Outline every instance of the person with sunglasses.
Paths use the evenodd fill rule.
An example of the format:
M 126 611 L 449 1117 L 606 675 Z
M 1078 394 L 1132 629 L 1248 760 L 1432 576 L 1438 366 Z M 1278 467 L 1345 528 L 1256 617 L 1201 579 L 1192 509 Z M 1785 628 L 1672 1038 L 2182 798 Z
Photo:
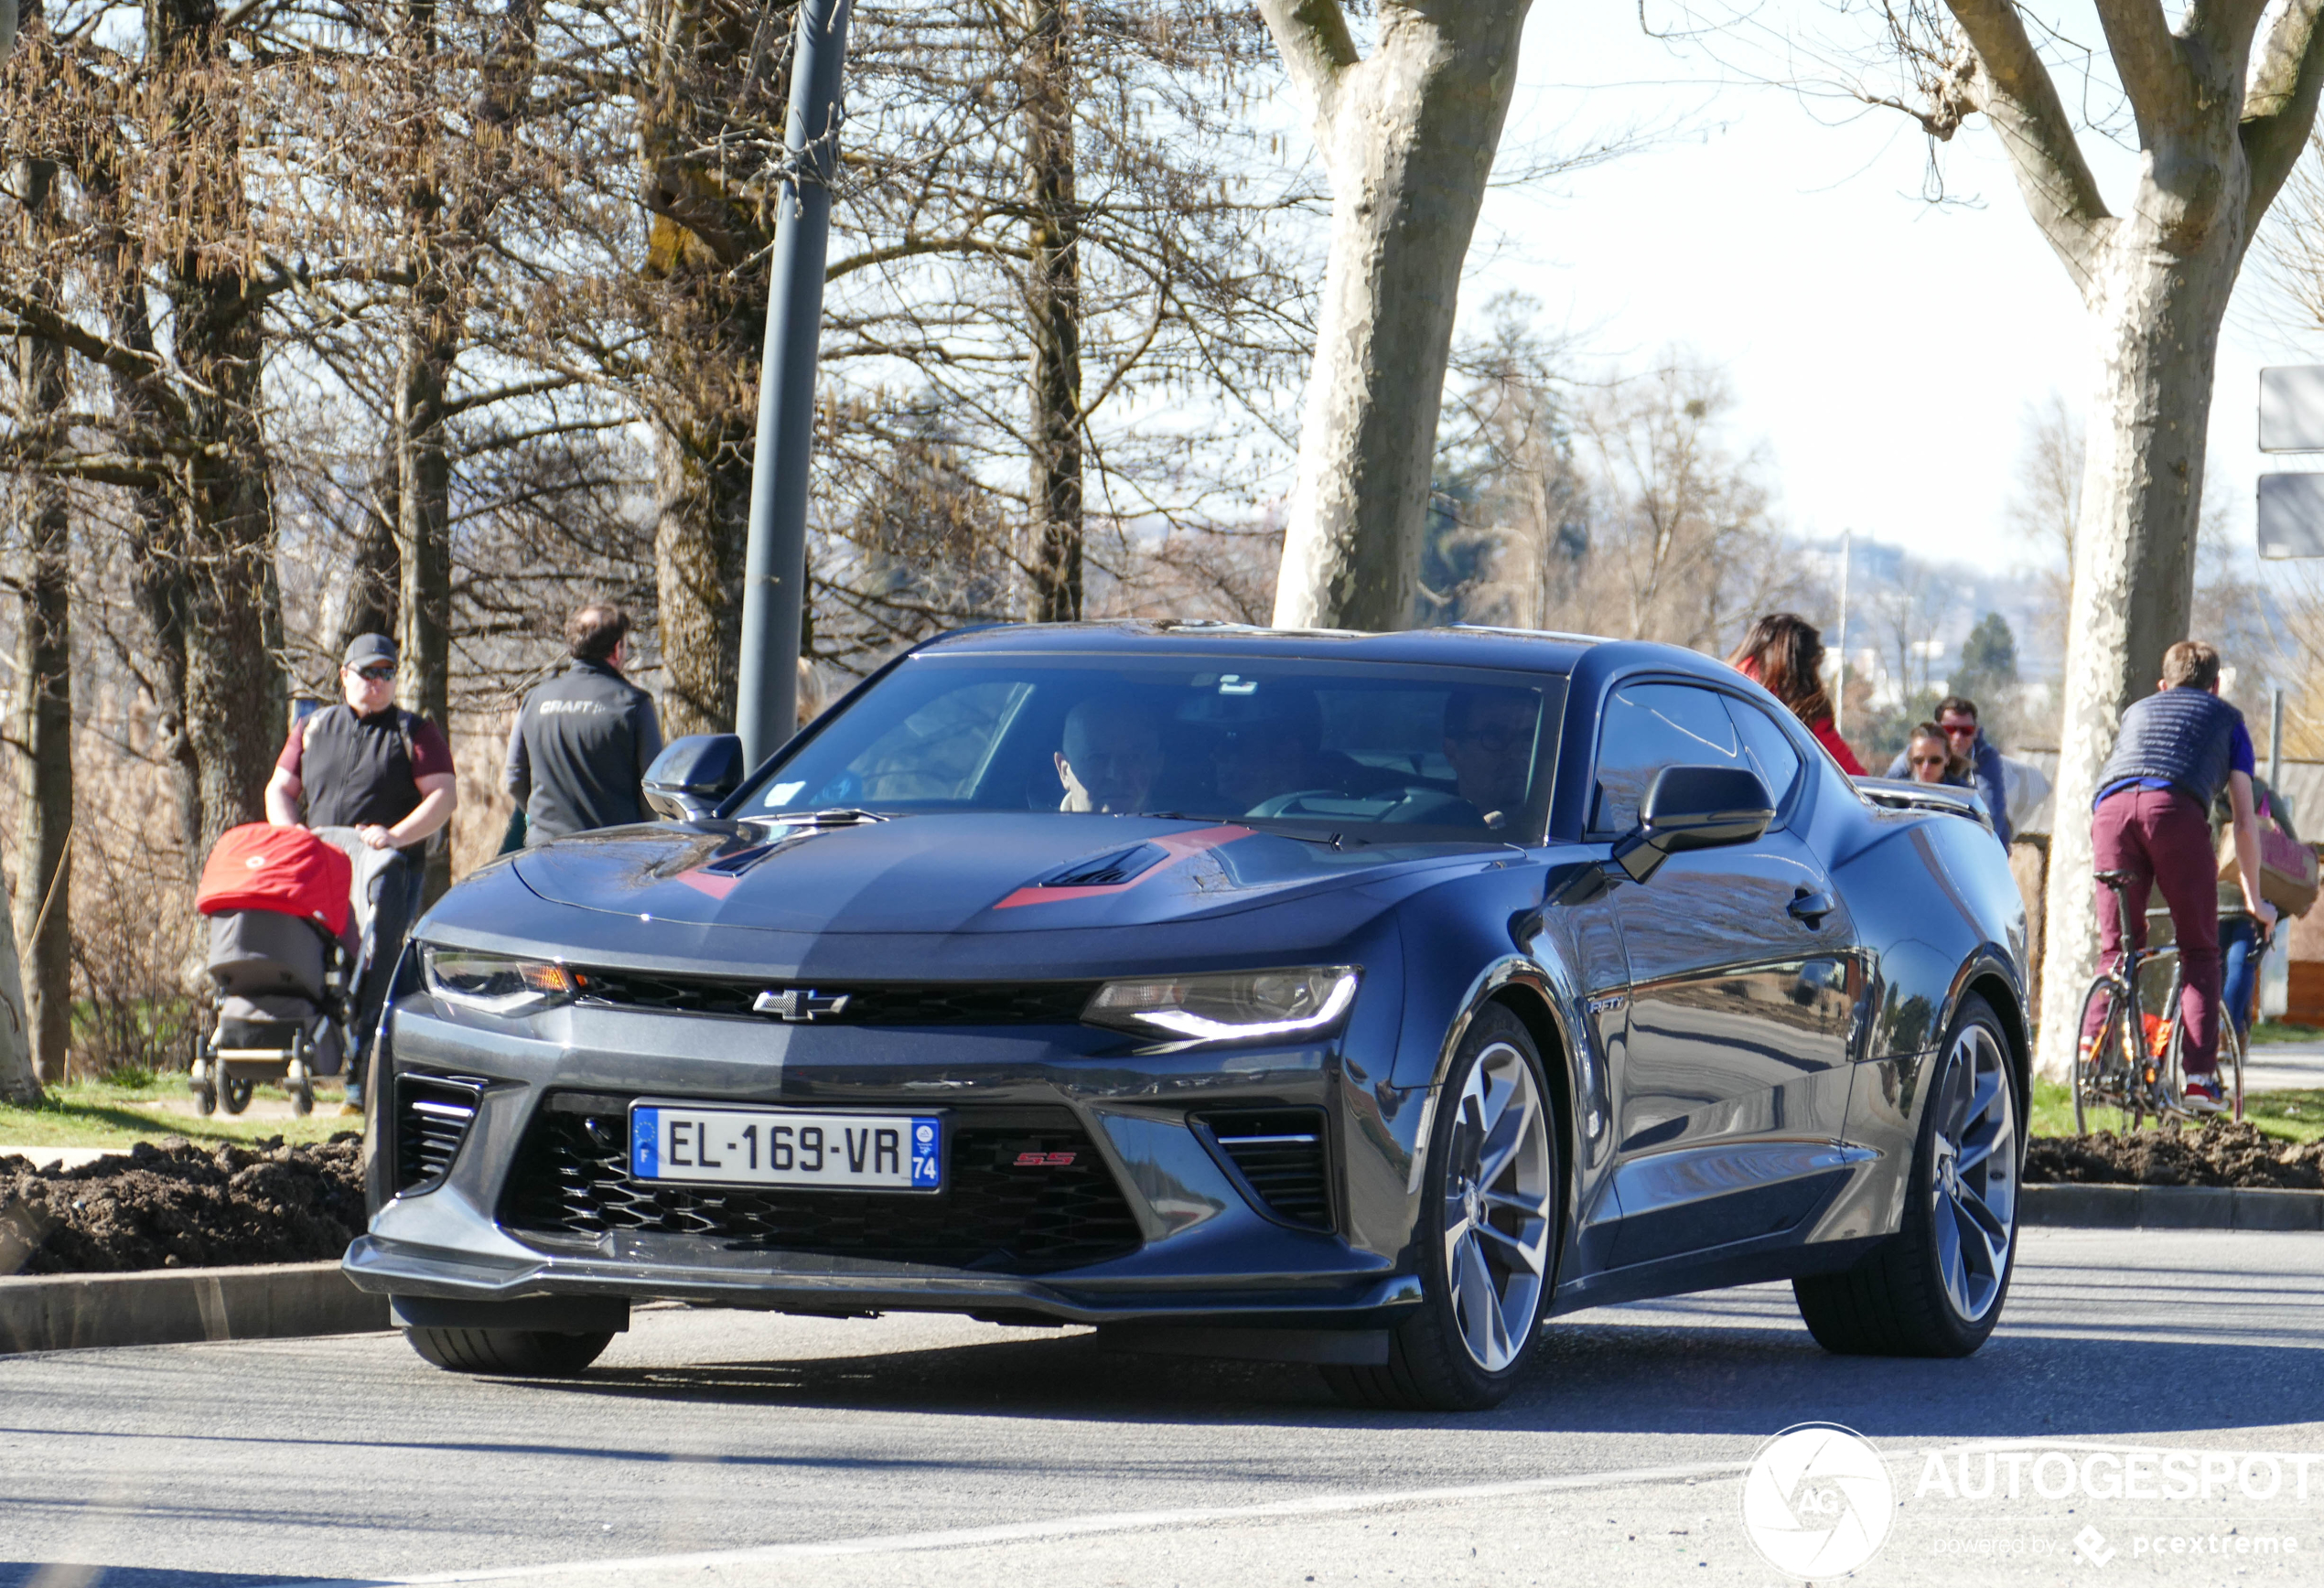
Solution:
M 1952 753 L 1966 768 L 1964 785 L 1974 789 L 1984 799 L 1998 839 L 2006 849 L 2012 841 L 2003 756 L 1982 732 L 1976 703 L 1954 693 L 1939 702 L 1933 725 L 1942 734 Z M 1887 776 L 1892 778 L 1920 778 L 1910 758 L 1914 752 L 1910 747 L 1889 766 Z
M 1922 722 L 1914 727 L 1906 750 L 1898 759 L 1911 781 L 1924 784 L 1965 787 L 1969 786 L 1968 764 L 1953 753 L 1942 730 L 1933 722 Z M 1899 768 L 1892 767 L 1889 774 L 1896 777 Z
M 356 998 L 346 1113 L 362 1112 L 362 1064 L 407 929 L 417 915 L 425 879 L 423 846 L 447 824 L 457 805 L 456 778 L 448 741 L 440 726 L 396 705 L 397 651 L 386 636 L 366 633 L 348 645 L 339 671 L 342 702 L 312 713 L 292 727 L 265 792 L 266 817 L 274 826 L 350 827 L 372 849 L 393 851 L 396 857 L 381 879 L 371 964 Z

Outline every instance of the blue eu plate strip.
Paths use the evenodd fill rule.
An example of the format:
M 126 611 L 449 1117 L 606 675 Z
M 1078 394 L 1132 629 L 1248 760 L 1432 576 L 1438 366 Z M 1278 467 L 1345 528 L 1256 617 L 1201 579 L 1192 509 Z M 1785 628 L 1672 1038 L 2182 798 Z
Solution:
M 914 1188 L 938 1189 L 941 1183 L 942 1143 L 941 1137 L 942 1121 L 938 1118 L 917 1118 L 911 1125 L 910 1183 Z
M 631 1111 L 632 1139 L 630 1173 L 635 1178 L 652 1178 L 658 1175 L 659 1109 L 637 1108 Z

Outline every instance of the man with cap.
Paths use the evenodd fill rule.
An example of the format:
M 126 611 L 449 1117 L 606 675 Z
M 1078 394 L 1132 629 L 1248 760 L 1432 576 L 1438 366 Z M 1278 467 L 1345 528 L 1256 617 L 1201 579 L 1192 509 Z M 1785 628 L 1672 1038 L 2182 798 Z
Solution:
M 348 645 L 339 672 L 344 702 L 313 713 L 293 726 L 265 793 L 268 821 L 276 826 L 350 827 L 372 849 L 393 852 L 396 858 L 381 877 L 371 965 L 357 995 L 348 1091 L 348 1112 L 361 1112 L 362 1065 L 406 931 L 417 914 L 425 875 L 422 846 L 449 821 L 457 804 L 454 768 L 447 739 L 439 726 L 395 705 L 397 651 L 386 636 L 366 633 Z
M 598 603 L 576 609 L 565 624 L 568 664 L 526 696 L 508 746 L 504 784 L 526 811 L 525 844 L 537 845 L 573 832 L 652 820 L 642 798 L 642 775 L 662 749 L 653 699 L 624 678 L 629 617 L 620 606 Z

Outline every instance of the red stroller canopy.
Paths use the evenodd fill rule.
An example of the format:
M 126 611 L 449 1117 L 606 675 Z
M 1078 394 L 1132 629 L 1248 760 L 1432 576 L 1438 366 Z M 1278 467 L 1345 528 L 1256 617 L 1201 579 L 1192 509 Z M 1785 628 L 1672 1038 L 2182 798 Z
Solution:
M 352 867 L 349 856 L 305 828 L 253 823 L 231 829 L 221 836 L 209 856 L 197 892 L 197 908 L 206 917 L 241 910 L 260 910 L 300 917 L 320 923 L 335 937 L 344 936 L 350 916 Z

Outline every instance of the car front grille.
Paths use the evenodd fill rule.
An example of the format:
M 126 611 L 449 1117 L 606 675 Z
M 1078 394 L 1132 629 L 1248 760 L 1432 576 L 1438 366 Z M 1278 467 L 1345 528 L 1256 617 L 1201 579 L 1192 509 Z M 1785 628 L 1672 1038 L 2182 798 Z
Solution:
M 1324 1115 L 1320 1110 L 1292 1109 L 1239 1111 L 1201 1116 L 1200 1122 L 1267 1208 L 1286 1222 L 1307 1228 L 1329 1229 L 1333 1226 Z
M 628 1098 L 568 1092 L 544 1098 L 520 1148 L 501 1205 L 500 1222 L 513 1233 L 564 1240 L 629 1230 L 703 1238 L 731 1250 L 843 1255 L 1006 1273 L 1035 1273 L 1081 1266 L 1134 1250 L 1142 1241 L 1136 1220 L 1103 1161 L 1071 1111 L 1062 1108 L 956 1109 L 950 1115 L 945 1188 L 934 1194 L 648 1185 L 628 1177 Z
M 583 1000 L 619 1006 L 667 1012 L 769 1019 L 753 1007 L 761 994 L 792 989 L 817 995 L 816 1024 L 919 1026 L 980 1025 L 1070 1025 L 1078 1022 L 1098 982 L 999 983 L 834 983 L 668 976 L 633 971 L 577 968 L 575 973 Z M 831 1002 L 845 998 L 845 1004 L 834 1010 Z
M 484 1083 L 468 1078 L 404 1073 L 395 1078 L 395 1190 L 400 1196 L 433 1189 L 447 1172 L 474 1121 Z

